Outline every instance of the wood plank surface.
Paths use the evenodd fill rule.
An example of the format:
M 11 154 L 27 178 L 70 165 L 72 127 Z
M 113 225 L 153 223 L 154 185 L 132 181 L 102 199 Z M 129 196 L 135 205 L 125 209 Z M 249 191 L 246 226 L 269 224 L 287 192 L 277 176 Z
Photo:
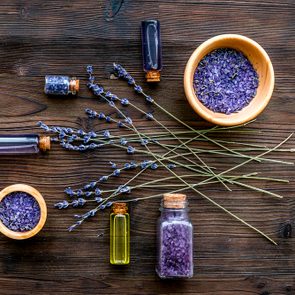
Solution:
M 184 95 L 182 81 L 185 64 L 193 50 L 202 42 L 213 36 L 224 33 L 239 33 L 254 39 L 264 47 L 269 54 L 274 66 L 276 78 L 275 91 L 268 107 L 251 126 L 256 132 L 247 134 L 223 133 L 221 137 L 274 146 L 295 130 L 294 74 L 295 70 L 295 4 L 293 0 L 240 1 L 228 0 L 168 0 L 154 1 L 150 0 L 124 1 L 114 17 L 110 17 L 110 9 L 117 1 L 50 0 L 46 1 L 1 0 L 0 5 L 0 133 L 40 132 L 35 123 L 41 120 L 49 124 L 99 130 L 107 126 L 87 119 L 83 109 L 89 107 L 99 111 L 110 112 L 110 108 L 93 97 L 86 87 L 85 65 L 93 63 L 96 77 L 103 85 L 122 97 L 128 97 L 146 110 L 151 108 L 123 82 L 109 79 L 112 62 L 118 62 L 124 65 L 140 83 L 162 106 L 192 126 L 203 127 L 207 125 L 189 108 Z M 154 269 L 156 258 L 156 220 L 159 215 L 159 199 L 131 204 L 131 262 L 129 267 L 114 267 L 109 264 L 109 211 L 104 211 L 72 233 L 66 231 L 77 211 L 71 209 L 61 212 L 53 208 L 54 203 L 65 198 L 63 191 L 68 185 L 77 188 L 88 181 L 110 172 L 108 162 L 112 160 L 122 163 L 131 159 L 118 149 L 104 149 L 89 153 L 67 152 L 56 144 L 48 154 L 28 157 L 0 157 L 0 188 L 16 183 L 27 183 L 37 188 L 45 197 L 49 210 L 48 220 L 43 231 L 35 238 L 25 241 L 13 241 L 0 236 L 0 295 L 21 294 L 167 294 L 246 295 L 295 294 L 295 254 L 294 233 L 286 232 L 295 226 L 295 177 L 294 166 L 268 163 L 251 163 L 238 172 L 260 171 L 263 176 L 287 178 L 291 183 L 255 182 L 255 185 L 285 196 L 281 201 L 240 187 L 232 187 L 232 192 L 226 191 L 220 184 L 204 187 L 202 191 L 270 236 L 278 242 L 278 246 L 274 246 L 194 193 L 188 192 L 190 199 L 190 215 L 195 229 L 194 238 L 195 275 L 192 279 L 183 281 L 162 281 L 157 278 Z M 145 84 L 141 61 L 140 21 L 149 18 L 159 19 L 161 23 L 164 66 L 161 83 L 151 86 Z M 43 94 L 44 78 L 45 74 L 65 74 L 78 76 L 81 81 L 81 92 L 77 98 L 49 98 Z M 142 131 L 152 130 L 150 123 L 142 119 L 142 115 L 129 107 L 128 111 Z M 239 161 L 228 162 L 206 154 L 203 160 L 224 170 Z M 154 110 L 157 117 L 172 128 L 179 129 L 179 125 L 161 112 Z M 282 152 L 271 157 L 294 162 L 294 153 Z M 162 187 L 133 193 L 146 196 L 165 191 Z M 132 175 L 128 172 L 111 184 L 119 185 Z M 285 147 L 294 149 L 295 141 L 292 137 Z M 142 177 L 138 181 L 158 177 L 151 174 Z M 135 160 L 144 160 L 141 156 L 134 155 Z

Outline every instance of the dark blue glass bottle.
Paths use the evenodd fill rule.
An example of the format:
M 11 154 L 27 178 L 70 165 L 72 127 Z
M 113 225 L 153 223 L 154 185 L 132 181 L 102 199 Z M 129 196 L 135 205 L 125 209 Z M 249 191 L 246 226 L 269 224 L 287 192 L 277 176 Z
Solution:
M 142 22 L 141 28 L 142 42 L 143 67 L 146 74 L 147 82 L 160 82 L 160 72 L 162 69 L 162 51 L 160 31 L 160 25 L 159 21 L 155 20 L 147 20 Z

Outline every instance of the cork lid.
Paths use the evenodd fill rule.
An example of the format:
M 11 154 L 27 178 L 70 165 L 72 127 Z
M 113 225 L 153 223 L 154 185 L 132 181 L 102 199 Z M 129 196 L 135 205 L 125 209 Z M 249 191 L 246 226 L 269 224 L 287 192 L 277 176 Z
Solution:
M 123 214 L 127 213 L 128 209 L 127 203 L 119 202 L 115 203 L 113 203 L 112 208 L 113 212 L 116 214 Z
M 160 72 L 155 70 L 150 70 L 152 71 L 148 71 L 145 76 L 148 83 L 149 82 L 160 82 Z
M 70 81 L 69 89 L 72 93 L 73 94 L 77 94 L 75 93 L 79 92 L 79 88 L 80 84 L 78 79 L 74 78 L 73 77 Z
M 51 143 L 50 136 L 40 136 L 39 139 L 39 149 L 43 152 L 49 151 L 51 147 Z
M 185 208 L 187 205 L 187 198 L 185 194 L 169 193 L 167 193 L 163 195 L 163 207 L 165 208 L 178 209 Z

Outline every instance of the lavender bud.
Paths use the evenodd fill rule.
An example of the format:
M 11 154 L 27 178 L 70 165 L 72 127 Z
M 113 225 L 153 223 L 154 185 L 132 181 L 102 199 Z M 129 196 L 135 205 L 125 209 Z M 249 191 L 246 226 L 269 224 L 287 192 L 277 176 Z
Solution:
M 93 72 L 93 66 L 91 65 L 87 65 L 86 70 L 88 74 L 92 74 Z
M 145 96 L 146 101 L 150 103 L 153 103 L 154 101 L 151 96 Z
M 73 196 L 74 192 L 71 188 L 72 187 L 67 187 L 64 191 L 67 195 L 72 196 Z
M 135 152 L 135 148 L 133 146 L 129 145 L 127 148 L 127 153 L 130 154 L 134 154 Z
M 95 195 L 97 196 L 101 196 L 101 190 L 98 188 L 96 188 L 95 191 Z
M 159 167 L 158 166 L 156 163 L 152 163 L 154 164 L 151 164 L 150 168 L 153 170 L 155 170 Z
M 105 120 L 107 123 L 111 123 L 111 117 L 110 116 L 106 116 Z
M 83 195 L 83 191 L 80 189 L 79 188 L 76 192 L 76 195 L 79 197 Z
M 100 112 L 97 117 L 98 117 L 99 120 L 101 120 L 105 119 L 106 116 L 105 115 L 103 112 Z
M 119 128 L 123 127 L 125 125 L 120 121 L 119 120 L 117 124 Z
M 170 163 L 166 166 L 170 169 L 172 169 L 176 168 L 176 165 L 172 163 Z
M 107 130 L 106 129 L 103 133 L 104 138 L 109 139 L 110 137 L 111 136 L 109 131 Z
M 141 141 L 141 145 L 144 146 L 148 144 L 150 142 L 146 139 L 142 139 Z
M 112 168 L 115 169 L 117 167 L 116 163 L 115 163 L 111 161 L 109 162 Z
M 121 102 L 122 106 L 125 106 L 129 105 L 129 100 L 126 98 L 122 98 L 120 102 Z
M 140 93 L 144 92 L 143 91 L 141 87 L 142 86 L 136 85 L 134 88 L 135 92 Z
M 78 198 L 78 204 L 79 206 L 83 206 L 86 202 L 86 200 L 82 198 Z
M 111 207 L 113 203 L 113 202 L 110 201 L 106 203 L 106 207 Z
M 84 193 L 85 195 L 85 197 L 90 197 L 92 194 L 92 192 L 88 191 Z
M 153 118 L 154 118 L 152 113 L 147 113 L 146 115 L 146 119 L 149 120 L 153 120 Z
M 98 203 L 102 202 L 103 200 L 103 198 L 99 197 L 95 197 L 95 201 Z
M 113 101 L 109 101 L 109 106 L 114 107 L 115 107 L 115 103 Z
M 130 117 L 126 117 L 125 120 L 126 123 L 130 125 L 132 125 L 132 123 L 133 123 L 131 118 Z
M 99 182 L 106 182 L 108 180 L 108 176 L 103 176 L 99 178 Z
M 121 172 L 120 169 L 116 169 L 113 171 L 113 175 L 117 177 L 119 176 Z
M 124 138 L 121 138 L 120 140 L 120 144 L 124 146 L 127 145 L 128 141 Z

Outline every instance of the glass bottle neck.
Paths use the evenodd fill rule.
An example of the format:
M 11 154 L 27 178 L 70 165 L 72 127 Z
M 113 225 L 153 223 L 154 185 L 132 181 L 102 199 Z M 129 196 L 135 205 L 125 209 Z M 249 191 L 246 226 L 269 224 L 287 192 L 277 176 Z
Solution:
M 188 217 L 188 208 L 180 208 L 176 209 L 174 208 L 169 208 L 161 207 L 160 209 L 161 213 L 161 217 L 167 219 L 187 219 Z

